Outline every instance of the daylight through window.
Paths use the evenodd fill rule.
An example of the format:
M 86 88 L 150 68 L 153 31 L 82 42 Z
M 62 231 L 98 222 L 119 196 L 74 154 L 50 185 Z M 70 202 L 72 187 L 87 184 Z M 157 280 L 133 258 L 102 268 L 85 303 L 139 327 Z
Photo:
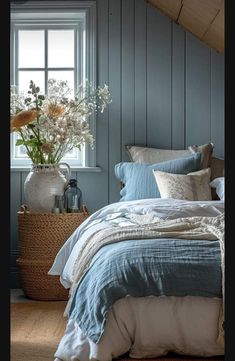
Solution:
M 47 83 L 48 79 L 53 78 L 59 80 L 67 80 L 71 89 L 75 93 L 78 85 L 84 83 L 87 78 L 94 83 L 95 79 L 94 45 L 94 24 L 90 23 L 95 20 L 94 13 L 91 17 L 91 8 L 87 9 L 81 7 L 73 8 L 75 3 L 71 2 L 71 11 L 67 1 L 66 8 L 68 12 L 62 11 L 61 4 L 57 5 L 53 1 L 53 10 L 50 11 L 49 2 L 44 2 L 40 6 L 38 1 L 31 8 L 26 5 L 26 9 L 22 4 L 19 10 L 19 5 L 12 8 L 11 13 L 11 83 L 17 86 L 18 92 L 28 91 L 30 80 L 33 80 L 40 88 L 42 94 L 47 93 Z M 92 161 L 95 156 L 87 153 L 91 152 L 85 145 L 80 151 L 75 147 L 62 159 L 73 166 L 93 166 Z M 11 136 L 11 165 L 16 166 L 31 164 L 30 160 L 27 155 L 24 146 L 15 146 L 17 136 L 14 132 Z M 91 122 L 90 127 L 94 130 L 94 119 L 90 119 Z

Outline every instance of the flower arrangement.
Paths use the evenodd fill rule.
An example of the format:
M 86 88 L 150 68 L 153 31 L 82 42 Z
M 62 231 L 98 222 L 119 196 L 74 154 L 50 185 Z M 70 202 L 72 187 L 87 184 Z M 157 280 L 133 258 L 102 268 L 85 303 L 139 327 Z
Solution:
M 63 158 L 65 154 L 75 147 L 80 149 L 83 144 L 87 143 L 93 147 L 94 139 L 89 127 L 89 116 L 95 112 L 99 111 L 103 112 L 106 106 L 112 101 L 110 93 L 107 85 L 101 86 L 94 88 L 88 81 L 84 86 L 80 85 L 75 96 L 71 97 L 72 90 L 69 86 L 67 81 L 48 79 L 48 90 L 47 95 L 40 94 L 40 89 L 31 79 L 28 92 L 25 94 L 17 94 L 17 90 L 15 86 L 11 86 L 10 108 L 11 114 L 11 132 L 16 132 L 20 135 L 16 143 L 17 146 L 24 145 L 26 149 L 27 154 L 34 164 L 56 164 Z

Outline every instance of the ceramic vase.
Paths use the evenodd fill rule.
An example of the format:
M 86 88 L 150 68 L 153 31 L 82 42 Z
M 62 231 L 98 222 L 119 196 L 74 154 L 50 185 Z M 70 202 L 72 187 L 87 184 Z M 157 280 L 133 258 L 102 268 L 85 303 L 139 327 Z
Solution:
M 64 190 L 67 184 L 71 174 L 70 168 L 67 163 L 59 163 L 57 164 L 33 164 L 31 170 L 26 178 L 24 185 L 25 200 L 30 212 L 43 213 L 49 213 L 51 212 L 55 202 L 55 195 L 64 195 Z M 62 170 L 62 166 L 66 166 L 66 175 Z

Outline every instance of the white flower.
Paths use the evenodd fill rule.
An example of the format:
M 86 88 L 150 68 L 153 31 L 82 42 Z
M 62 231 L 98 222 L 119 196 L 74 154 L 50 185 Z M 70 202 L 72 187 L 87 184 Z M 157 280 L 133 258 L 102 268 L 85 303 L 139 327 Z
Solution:
M 91 83 L 86 82 L 85 86 L 79 84 L 77 94 L 73 97 L 67 81 L 60 81 L 53 79 L 49 79 L 48 84 L 48 95 L 46 96 L 40 93 L 40 88 L 35 85 L 33 81 L 30 81 L 29 90 L 27 94 L 17 94 L 17 86 L 11 86 L 11 111 L 12 121 L 16 122 L 15 118 L 18 113 L 24 111 L 34 111 L 38 116 L 28 123 L 18 128 L 12 127 L 13 130 L 18 132 L 21 138 L 18 140 L 16 145 L 25 145 L 28 155 L 34 163 L 58 163 L 64 155 L 74 147 L 80 148 L 82 144 L 87 143 L 93 147 L 94 143 L 94 138 L 90 131 L 88 118 L 91 114 L 100 110 L 102 113 L 105 108 L 112 100 L 106 83 L 103 87 L 94 88 Z

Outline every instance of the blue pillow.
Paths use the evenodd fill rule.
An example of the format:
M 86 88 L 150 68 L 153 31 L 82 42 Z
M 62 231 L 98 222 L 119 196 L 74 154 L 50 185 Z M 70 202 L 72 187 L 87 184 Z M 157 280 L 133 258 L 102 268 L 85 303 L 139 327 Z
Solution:
M 201 153 L 196 153 L 191 156 L 180 158 L 154 164 L 145 163 L 127 162 L 122 162 L 116 165 L 115 166 L 115 174 L 118 180 L 124 183 L 124 187 L 121 189 L 120 194 L 122 197 L 119 201 L 126 201 L 142 199 L 153 198 L 161 198 L 160 193 L 152 170 L 157 170 L 170 173 L 177 174 L 185 174 L 199 170 L 200 168 Z

